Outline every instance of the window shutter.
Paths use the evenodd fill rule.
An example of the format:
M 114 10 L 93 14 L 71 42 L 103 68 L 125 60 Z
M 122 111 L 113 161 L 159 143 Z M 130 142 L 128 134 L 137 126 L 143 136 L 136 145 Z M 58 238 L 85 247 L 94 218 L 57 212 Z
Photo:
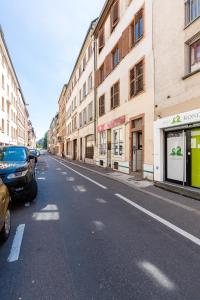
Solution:
M 99 85 L 99 80 L 100 82 L 99 75 L 100 71 L 98 69 L 95 73 L 95 87 L 96 89 Z
M 122 52 L 121 54 L 122 56 L 123 59 L 129 52 L 130 50 L 130 28 L 129 26 L 123 31 L 121 39 L 122 47 L 121 46 L 122 50 L 121 50 Z
M 112 53 L 108 54 L 108 55 L 105 60 L 104 65 L 105 63 L 105 77 L 106 77 L 111 73 L 112 69 Z
M 131 97 L 135 95 L 135 66 L 132 70 L 131 68 L 130 75 L 130 95 Z
M 115 1 L 111 9 L 110 17 L 111 25 L 111 31 L 113 30 L 117 23 L 119 19 L 119 1 L 117 1 L 119 0 Z

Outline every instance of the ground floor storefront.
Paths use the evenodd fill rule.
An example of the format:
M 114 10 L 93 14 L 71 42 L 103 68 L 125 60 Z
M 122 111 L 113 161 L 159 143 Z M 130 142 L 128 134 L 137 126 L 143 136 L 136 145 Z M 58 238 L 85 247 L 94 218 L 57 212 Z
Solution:
M 157 120 L 154 125 L 154 151 L 155 181 L 162 182 L 166 181 L 182 185 L 196 188 L 200 188 L 200 109 L 171 116 Z
M 145 117 L 144 113 L 130 118 L 124 115 L 117 118 L 101 125 L 97 126 L 98 146 L 97 152 L 96 163 L 98 166 L 111 168 L 111 169 L 128 174 L 134 173 L 137 177 L 146 178 L 153 180 L 153 166 L 147 156 L 150 157 L 153 149 L 153 145 L 149 140 L 147 135 L 145 136 L 145 131 L 147 126 Z M 148 155 L 145 154 L 149 148 Z

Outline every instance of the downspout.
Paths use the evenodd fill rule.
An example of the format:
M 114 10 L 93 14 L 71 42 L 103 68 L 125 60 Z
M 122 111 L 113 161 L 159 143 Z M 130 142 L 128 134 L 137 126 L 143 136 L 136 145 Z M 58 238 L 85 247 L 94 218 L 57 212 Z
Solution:
M 156 90 L 156 78 L 155 71 L 156 67 L 155 58 L 154 39 L 154 0 L 152 0 L 152 47 L 153 63 L 153 82 L 154 80 L 153 86 L 154 92 L 153 90 L 154 100 L 154 105 L 153 110 L 154 114 L 153 119 L 155 122 L 155 117 L 156 113 L 155 109 L 156 107 L 155 108 L 156 103 L 155 102 L 156 98 L 155 100 Z M 153 182 L 154 180 L 155 169 L 154 162 L 154 142 L 155 144 L 154 135 L 154 125 L 153 128 Z
M 97 135 L 96 131 L 97 127 L 97 89 L 94 83 L 94 134 L 95 145 L 97 148 Z M 97 68 L 97 48 L 96 39 L 94 35 L 94 81 L 95 83 L 95 75 Z

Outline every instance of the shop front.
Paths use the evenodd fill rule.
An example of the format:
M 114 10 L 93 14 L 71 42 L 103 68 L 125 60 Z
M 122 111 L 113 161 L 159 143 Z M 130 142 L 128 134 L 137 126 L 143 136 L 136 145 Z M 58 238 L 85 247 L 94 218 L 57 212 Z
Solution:
M 154 155 L 155 181 L 166 181 L 186 186 L 188 186 L 200 189 L 200 109 L 161 119 L 155 122 L 154 129 Z

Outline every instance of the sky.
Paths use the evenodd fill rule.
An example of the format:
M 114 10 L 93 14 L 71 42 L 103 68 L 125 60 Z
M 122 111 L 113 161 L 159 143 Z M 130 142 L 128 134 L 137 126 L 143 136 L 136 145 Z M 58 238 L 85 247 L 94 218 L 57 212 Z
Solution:
M 75 0 L 71 1 L 67 0 L 0 0 L 0 23 L 3 29 L 5 38 L 23 93 L 28 106 L 31 121 L 36 131 L 37 139 L 41 138 L 48 129 L 51 121 L 58 109 L 58 100 L 63 86 L 68 80 L 73 68 L 91 21 L 98 17 L 104 4 L 105 0 Z

